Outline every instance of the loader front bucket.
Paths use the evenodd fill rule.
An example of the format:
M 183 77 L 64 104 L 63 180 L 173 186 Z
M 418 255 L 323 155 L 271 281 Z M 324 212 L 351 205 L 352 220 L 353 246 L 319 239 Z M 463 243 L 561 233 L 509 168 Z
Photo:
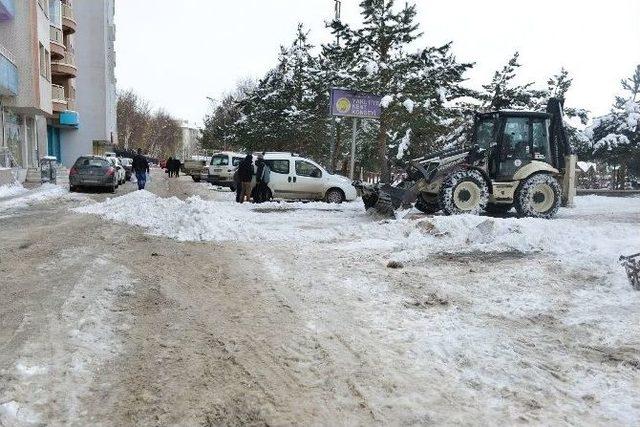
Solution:
M 407 192 L 405 189 L 394 187 L 386 184 L 380 187 L 368 188 L 362 190 L 362 197 L 366 210 L 373 209 L 379 214 L 386 217 L 395 218 L 395 210 L 402 206 L 406 196 Z

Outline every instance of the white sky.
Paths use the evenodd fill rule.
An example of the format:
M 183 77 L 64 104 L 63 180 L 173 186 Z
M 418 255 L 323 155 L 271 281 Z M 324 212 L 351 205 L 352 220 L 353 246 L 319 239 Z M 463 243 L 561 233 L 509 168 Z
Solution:
M 261 77 L 267 69 L 275 65 L 279 46 L 292 42 L 298 22 L 303 22 L 311 32 L 311 39 L 315 44 L 328 39 L 323 22 L 333 16 L 333 0 L 118 0 L 116 7 L 117 41 L 117 75 L 119 89 L 133 88 L 156 107 L 162 107 L 181 118 L 198 123 L 209 109 L 208 95 L 215 98 L 232 89 L 237 81 L 245 77 Z M 461 61 L 476 61 L 476 67 L 468 74 L 470 87 L 479 87 L 518 50 L 521 54 L 522 80 L 534 80 L 543 85 L 548 77 L 564 66 L 574 76 L 574 85 L 568 95 L 568 105 L 584 107 L 596 114 L 607 112 L 615 94 L 619 92 L 619 79 L 629 76 L 640 62 L 640 0 L 540 0 L 526 1 L 504 0 L 416 0 L 425 44 L 434 45 L 454 41 L 453 51 Z M 343 0 L 343 20 L 357 23 L 359 0 Z

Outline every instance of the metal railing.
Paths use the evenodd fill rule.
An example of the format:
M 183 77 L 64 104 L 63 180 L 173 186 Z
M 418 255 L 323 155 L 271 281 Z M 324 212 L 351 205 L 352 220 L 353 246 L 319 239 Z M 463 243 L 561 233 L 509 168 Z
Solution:
M 63 59 L 57 60 L 52 61 L 52 64 L 59 64 L 71 66 L 76 67 L 75 54 L 71 51 L 67 50 L 65 57 Z
M 62 3 L 62 14 L 63 18 L 66 18 L 71 20 L 75 22 L 75 15 L 72 6 L 66 3 Z
M 58 103 L 65 103 L 66 105 L 67 101 L 65 95 L 65 89 L 63 86 L 52 84 L 52 101 Z
M 63 31 L 60 29 L 54 26 L 50 26 L 50 39 L 51 41 L 64 46 L 64 42 Z

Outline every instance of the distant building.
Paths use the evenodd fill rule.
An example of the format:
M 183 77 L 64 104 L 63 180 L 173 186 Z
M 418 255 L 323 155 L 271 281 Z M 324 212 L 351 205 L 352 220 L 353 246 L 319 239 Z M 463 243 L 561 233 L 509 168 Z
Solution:
M 185 120 L 181 121 L 182 137 L 182 143 L 180 148 L 176 155 L 184 160 L 189 159 L 193 156 L 201 155 L 202 151 L 200 148 L 200 144 L 201 130 L 196 126 L 189 123 L 189 122 Z
M 96 147 L 111 146 L 117 142 L 115 78 L 115 53 L 114 0 L 83 0 L 75 2 L 71 0 L 0 0 L 0 125 L 0 163 L 13 168 L 24 178 L 27 168 L 38 168 L 39 159 L 47 155 L 54 156 L 68 167 L 81 155 L 96 152 Z

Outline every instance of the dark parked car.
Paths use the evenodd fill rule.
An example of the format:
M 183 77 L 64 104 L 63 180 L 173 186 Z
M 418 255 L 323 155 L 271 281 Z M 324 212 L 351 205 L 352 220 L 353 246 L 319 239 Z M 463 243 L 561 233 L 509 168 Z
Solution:
M 69 175 L 70 191 L 76 191 L 81 187 L 95 187 L 106 188 L 114 194 L 118 186 L 118 180 L 116 170 L 108 159 L 98 156 L 83 156 L 78 159 L 70 170 Z

